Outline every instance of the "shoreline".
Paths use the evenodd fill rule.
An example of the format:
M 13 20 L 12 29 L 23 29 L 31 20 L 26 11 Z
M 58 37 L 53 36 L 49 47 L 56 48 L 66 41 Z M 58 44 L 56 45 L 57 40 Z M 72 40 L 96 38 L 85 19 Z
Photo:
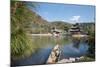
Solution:
M 51 36 L 53 35 L 49 33 L 47 34 L 29 34 L 27 35 L 38 36 Z

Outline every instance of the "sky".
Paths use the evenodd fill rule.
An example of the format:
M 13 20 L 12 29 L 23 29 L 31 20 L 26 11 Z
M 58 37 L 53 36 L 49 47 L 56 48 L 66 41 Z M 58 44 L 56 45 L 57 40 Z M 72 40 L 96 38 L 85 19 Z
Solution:
M 63 21 L 72 23 L 79 22 L 93 22 L 95 17 L 95 6 L 86 5 L 82 5 L 68 4 L 61 4 L 47 3 L 38 3 L 38 5 L 36 7 L 36 13 L 38 14 L 44 19 L 50 22 L 55 21 Z

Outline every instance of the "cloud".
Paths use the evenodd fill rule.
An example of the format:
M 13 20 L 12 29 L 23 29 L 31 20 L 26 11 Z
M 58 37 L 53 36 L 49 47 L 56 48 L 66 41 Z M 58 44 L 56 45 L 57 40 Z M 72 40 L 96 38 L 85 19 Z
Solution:
M 60 20 L 65 22 L 67 20 Z
M 73 17 L 69 20 L 74 21 L 78 22 L 81 16 L 71 16 Z

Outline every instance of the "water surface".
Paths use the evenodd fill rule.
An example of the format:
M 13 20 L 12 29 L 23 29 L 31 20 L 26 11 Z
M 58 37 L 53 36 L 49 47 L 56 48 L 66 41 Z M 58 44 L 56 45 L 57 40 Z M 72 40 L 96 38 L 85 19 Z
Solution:
M 12 62 L 11 60 L 12 65 L 17 66 L 18 66 L 22 65 L 20 66 L 25 65 L 34 65 L 45 64 L 48 58 L 53 47 L 58 44 L 60 45 L 62 53 L 61 52 L 60 59 L 72 57 L 76 57 L 85 56 L 83 55 L 87 54 L 88 47 L 87 40 L 86 38 L 78 38 L 66 37 L 62 36 L 64 37 L 55 37 L 41 36 L 34 36 L 32 37 L 33 43 L 33 45 L 35 45 L 38 47 L 36 49 L 38 50 L 30 56 L 25 58 L 23 58 L 19 60 L 15 60 Z

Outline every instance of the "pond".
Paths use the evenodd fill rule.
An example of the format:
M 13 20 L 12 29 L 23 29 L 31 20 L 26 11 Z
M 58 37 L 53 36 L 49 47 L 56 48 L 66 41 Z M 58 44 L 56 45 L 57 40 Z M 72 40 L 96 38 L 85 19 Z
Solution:
M 60 57 L 63 58 L 74 57 L 78 57 L 83 56 L 87 54 L 88 47 L 87 38 L 75 38 L 68 36 L 69 37 L 65 36 L 67 37 L 63 36 L 61 37 L 57 37 L 43 36 L 33 36 L 32 39 L 34 43 L 33 44 L 37 46 L 37 51 L 30 56 L 25 58 L 20 59 L 11 61 L 11 65 L 13 66 L 17 66 L 30 65 L 37 65 L 46 64 L 46 62 L 51 52 L 51 51 L 56 44 L 57 46 L 57 44 L 61 46 L 61 49 L 62 53 Z

